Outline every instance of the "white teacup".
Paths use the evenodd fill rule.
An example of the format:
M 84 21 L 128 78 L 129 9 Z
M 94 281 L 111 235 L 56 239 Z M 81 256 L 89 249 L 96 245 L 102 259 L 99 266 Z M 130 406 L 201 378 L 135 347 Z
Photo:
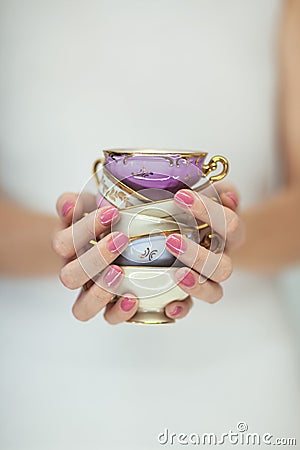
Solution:
M 135 294 L 139 299 L 139 304 L 138 311 L 130 321 L 133 322 L 147 324 L 154 324 L 171 323 L 175 321 L 166 316 L 164 312 L 165 306 L 169 303 L 176 300 L 183 300 L 187 297 L 187 293 L 182 290 L 177 284 L 174 275 L 176 268 L 154 267 L 122 266 L 125 275 L 120 287 L 119 295 L 125 292 Z

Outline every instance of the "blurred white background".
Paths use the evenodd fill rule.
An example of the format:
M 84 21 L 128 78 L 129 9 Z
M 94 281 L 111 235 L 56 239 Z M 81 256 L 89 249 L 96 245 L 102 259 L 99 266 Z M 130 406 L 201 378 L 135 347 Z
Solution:
M 241 192 L 241 207 L 246 208 L 271 195 L 280 184 L 280 165 L 274 156 L 277 145 L 277 74 L 276 43 L 281 0 L 159 0 L 150 1 L 124 0 L 75 1 L 61 0 L 2 0 L 0 22 L 0 114 L 0 176 L 2 188 L 13 199 L 35 210 L 55 214 L 55 199 L 64 191 L 78 191 L 89 177 L 93 160 L 100 156 L 100 148 L 133 147 L 199 148 L 212 154 L 223 153 L 231 162 L 230 178 Z M 294 436 L 299 430 L 299 375 L 297 361 L 299 346 L 299 269 L 293 269 L 278 278 L 237 272 L 226 284 L 224 300 L 213 306 L 197 301 L 189 318 L 171 327 L 137 327 L 127 324 L 112 328 L 98 317 L 87 324 L 78 323 L 71 315 L 71 306 L 76 294 L 63 288 L 56 277 L 44 280 L 1 279 L 0 324 L 1 353 L 0 396 L 0 447 L 6 450 L 152 449 L 159 448 L 155 438 L 167 425 L 175 431 L 226 432 L 245 419 L 253 432 L 272 432 L 277 436 Z

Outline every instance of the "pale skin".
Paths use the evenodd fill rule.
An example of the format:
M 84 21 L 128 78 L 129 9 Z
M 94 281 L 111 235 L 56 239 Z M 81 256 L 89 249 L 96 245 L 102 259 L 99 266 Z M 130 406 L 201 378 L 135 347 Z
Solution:
M 300 0 L 285 0 L 284 5 L 280 38 L 280 123 L 282 158 L 286 167 L 285 184 L 282 189 L 252 208 L 237 213 L 236 204 L 228 192 L 237 196 L 236 189 L 221 182 L 218 188 L 226 216 L 227 228 L 227 247 L 218 268 L 207 282 L 190 287 L 179 284 L 190 296 L 211 303 L 218 301 L 222 296 L 222 282 L 229 277 L 233 267 L 263 273 L 275 273 L 288 266 L 299 262 L 300 242 L 298 235 L 300 227 L 300 211 L 298 207 L 300 203 L 300 128 L 299 124 L 300 108 Z M 64 231 L 60 230 L 54 233 L 53 244 L 58 255 L 65 257 L 73 257 L 70 247 L 68 256 L 63 253 L 70 240 L 70 224 L 72 220 L 72 207 L 64 217 L 61 210 L 66 202 L 75 202 L 76 194 L 64 194 L 58 201 L 57 209 L 60 220 L 47 215 L 29 211 L 3 197 L 0 201 L 1 220 L 0 225 L 0 272 L 14 276 L 44 275 L 57 273 L 61 266 L 61 260 L 53 253 L 49 236 L 53 236 L 53 230 L 65 227 Z M 138 303 L 138 298 L 126 304 L 133 307 L 125 312 L 121 309 L 122 297 L 114 305 L 109 302 L 112 294 L 95 284 L 87 290 L 81 292 L 73 307 L 74 315 L 81 320 L 88 320 L 103 309 L 106 320 L 111 323 L 119 323 L 127 320 L 135 313 Z M 197 282 L 203 268 L 203 249 L 195 248 L 194 244 L 187 242 L 185 252 L 178 256 L 184 263 Z M 78 288 L 71 282 L 77 278 L 83 284 L 86 280 L 80 277 L 80 265 L 67 263 L 61 271 L 61 279 L 69 288 Z M 183 318 L 188 312 L 192 304 L 190 297 L 184 302 L 174 302 L 166 307 L 166 314 L 173 318 Z M 202 221 L 204 211 L 200 204 L 204 199 L 194 195 L 194 203 L 188 208 Z M 111 267 L 117 255 L 108 253 L 105 258 Z M 108 252 L 105 247 L 108 237 L 98 244 L 102 253 Z M 243 240 L 243 228 L 246 229 L 247 238 Z M 131 293 L 124 293 L 125 297 L 133 298 Z M 107 267 L 99 266 L 100 270 L 107 271 Z M 278 238 L 288 229 L 283 238 Z M 85 199 L 90 206 L 92 201 Z M 80 222 L 84 229 L 84 221 Z M 174 316 L 176 309 L 178 313 Z

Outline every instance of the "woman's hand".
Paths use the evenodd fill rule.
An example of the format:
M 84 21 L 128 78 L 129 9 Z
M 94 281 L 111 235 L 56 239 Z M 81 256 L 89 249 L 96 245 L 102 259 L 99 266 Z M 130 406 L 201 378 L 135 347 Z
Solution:
M 175 274 L 179 285 L 189 296 L 187 300 L 170 303 L 166 308 L 166 313 L 170 316 L 177 319 L 186 316 L 192 305 L 190 295 L 209 303 L 214 303 L 220 300 L 223 294 L 223 290 L 220 283 L 229 278 L 232 272 L 232 263 L 228 253 L 233 249 L 241 245 L 244 239 L 244 227 L 235 211 L 238 205 L 238 197 L 233 187 L 224 182 L 216 186 L 222 205 L 205 196 L 189 190 L 181 190 L 176 193 L 174 200 L 181 207 L 189 211 L 195 218 L 212 225 L 213 229 L 219 232 L 226 241 L 224 254 L 215 254 L 185 237 L 179 234 L 170 235 L 166 241 L 166 248 L 186 266 L 178 269 Z
M 124 234 L 116 239 L 116 233 L 109 233 L 92 248 L 89 244 L 90 240 L 104 232 L 108 232 L 112 223 L 116 223 L 119 219 L 119 211 L 111 205 L 95 210 L 96 201 L 94 196 L 89 194 L 80 195 L 73 193 L 64 193 L 57 201 L 57 211 L 62 224 L 61 230 L 57 231 L 52 240 L 53 249 L 63 259 L 64 263 L 60 273 L 60 279 L 67 288 L 72 289 L 82 288 L 73 306 L 72 311 L 75 317 L 81 321 L 87 321 L 104 309 L 104 319 L 111 324 L 116 324 L 127 321 L 136 313 L 138 306 L 138 300 L 132 293 L 124 294 L 114 303 L 110 303 L 114 297 L 114 293 L 121 284 L 124 276 L 122 268 L 112 263 L 127 246 L 128 239 Z M 165 310 L 166 315 L 172 318 L 178 309 L 177 302 L 168 304 Z M 192 305 L 191 299 L 182 302 L 180 318 L 185 316 Z
M 73 306 L 73 313 L 76 318 L 82 321 L 89 320 L 104 308 L 104 317 L 111 325 L 129 320 L 136 313 L 138 306 L 138 299 L 132 294 L 123 294 L 115 303 L 111 303 L 116 288 L 120 286 L 124 275 L 121 267 L 111 264 L 128 245 L 128 238 L 122 233 L 109 233 L 91 248 L 89 244 L 90 240 L 109 230 L 111 225 L 119 220 L 119 211 L 114 206 L 108 206 L 95 210 L 95 197 L 89 194 L 79 195 L 72 193 L 65 193 L 57 200 L 57 211 L 64 227 L 54 235 L 53 242 L 54 251 L 65 261 L 60 273 L 60 278 L 63 284 L 70 289 L 83 288 Z M 195 193 L 189 190 L 181 190 L 176 194 L 174 199 L 180 207 L 187 208 L 197 219 L 210 223 L 209 211 L 218 215 L 220 211 L 224 212 L 226 227 L 226 243 L 225 252 L 222 256 L 214 254 L 190 240 L 177 234 L 169 236 L 166 242 L 167 249 L 187 266 L 177 270 L 176 277 L 180 286 L 189 296 L 186 300 L 172 302 L 166 306 L 165 312 L 168 317 L 175 319 L 185 317 L 193 305 L 190 296 L 198 298 L 210 303 L 214 303 L 222 297 L 222 288 L 220 283 L 230 276 L 232 269 L 231 260 L 227 253 L 230 249 L 241 244 L 243 237 L 243 228 L 235 211 L 238 200 L 233 188 L 228 193 L 228 185 L 222 183 L 217 187 L 223 206 L 218 204 L 206 197 Z M 89 213 L 83 217 L 85 212 Z
M 124 294 L 114 303 L 110 303 L 114 296 L 115 289 L 120 285 L 123 275 L 122 269 L 112 263 L 125 248 L 128 244 L 128 237 L 122 233 L 109 233 L 93 246 L 89 245 L 90 240 L 94 239 L 104 232 L 108 232 L 112 223 L 116 223 L 119 219 L 119 210 L 111 205 L 95 210 L 95 197 L 88 194 L 81 195 L 66 193 L 57 200 L 57 211 L 64 228 L 57 232 L 53 238 L 52 244 L 55 251 L 60 257 L 64 258 L 65 262 L 60 273 L 60 278 L 63 284 L 70 289 L 83 288 L 73 306 L 73 313 L 76 318 L 82 321 L 88 320 L 104 309 L 104 317 L 109 323 L 114 324 L 126 321 L 134 315 L 138 306 L 138 300 L 133 294 Z M 84 212 L 89 213 L 83 217 Z

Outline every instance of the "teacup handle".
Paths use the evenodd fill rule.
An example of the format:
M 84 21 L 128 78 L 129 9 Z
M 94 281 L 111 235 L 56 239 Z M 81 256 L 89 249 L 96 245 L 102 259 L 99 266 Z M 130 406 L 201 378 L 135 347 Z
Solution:
M 210 231 L 206 234 L 205 234 L 201 240 L 200 245 L 207 249 L 208 250 L 210 250 L 213 238 L 214 239 L 215 239 L 217 245 L 216 245 L 214 249 L 211 250 L 212 252 L 217 254 L 223 251 L 224 249 L 224 241 L 221 236 L 217 233 Z
M 97 172 L 99 164 L 101 164 L 103 165 L 105 160 L 103 159 L 105 158 L 99 158 L 94 162 L 92 170 L 93 175 L 96 181 L 97 186 L 99 186 L 100 182 Z
M 228 160 L 224 157 L 219 155 L 215 155 L 217 156 L 212 157 L 208 163 L 209 164 L 204 164 L 202 167 L 202 177 L 206 177 L 212 172 L 216 171 L 218 166 L 218 162 L 222 164 L 222 170 L 219 174 L 213 175 L 203 184 L 202 185 L 195 188 L 194 187 L 195 192 L 203 189 L 213 182 L 222 180 L 227 174 L 229 169 L 229 164 Z

